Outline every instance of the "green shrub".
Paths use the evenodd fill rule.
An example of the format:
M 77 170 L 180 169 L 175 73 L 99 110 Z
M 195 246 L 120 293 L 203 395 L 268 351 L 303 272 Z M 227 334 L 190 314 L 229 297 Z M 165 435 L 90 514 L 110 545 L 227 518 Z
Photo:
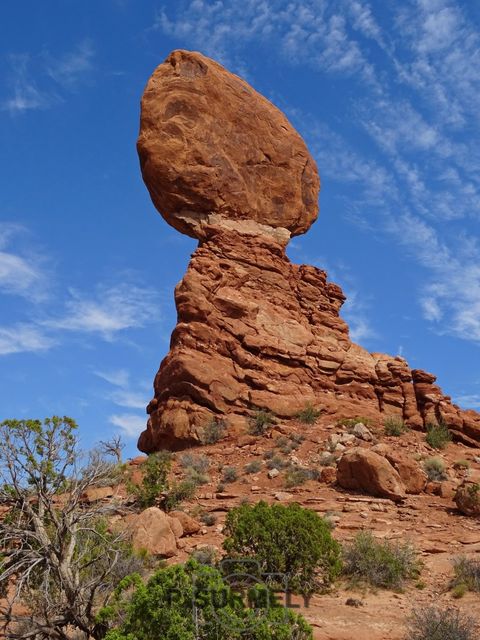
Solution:
M 227 424 L 225 420 L 217 418 L 213 418 L 207 425 L 204 429 L 201 438 L 201 442 L 206 445 L 210 444 L 214 444 L 218 442 L 225 437 L 227 429 Z
M 236 468 L 232 466 L 228 466 L 224 468 L 222 475 L 222 482 L 225 483 L 231 483 L 235 482 L 238 478 L 238 472 Z
M 180 457 L 180 463 L 184 470 L 186 479 L 197 485 L 203 485 L 208 483 L 211 480 L 206 472 L 210 465 L 209 459 L 204 455 L 199 455 L 197 456 L 190 453 L 186 453 Z
M 430 457 L 425 459 L 423 464 L 425 472 L 426 472 L 429 480 L 432 481 L 442 481 L 447 478 L 445 462 L 441 458 L 435 457 Z
M 390 416 L 385 419 L 384 424 L 384 428 L 386 436 L 393 436 L 398 437 L 402 435 L 407 429 L 406 425 L 402 419 L 394 416 Z
M 298 412 L 296 416 L 298 420 L 305 424 L 311 425 L 316 423 L 317 419 L 321 415 L 322 411 L 315 409 L 312 405 L 307 405 L 304 409 Z
M 175 509 L 184 501 L 193 498 L 196 492 L 197 484 L 190 480 L 184 480 L 179 483 L 175 483 L 169 490 L 165 499 L 164 507 L 167 512 Z
M 470 462 L 467 460 L 462 459 L 455 461 L 453 464 L 453 468 L 459 470 L 466 470 L 470 468 Z
M 260 460 L 254 460 L 244 466 L 244 472 L 248 474 L 252 474 L 260 472 L 262 468 L 262 464 Z
M 343 554 L 343 570 L 345 575 L 349 577 L 353 584 L 359 584 L 363 583 L 375 587 L 381 587 L 391 589 L 401 589 L 405 580 L 417 577 L 419 573 L 419 566 L 414 548 L 409 543 L 398 543 L 386 541 L 376 541 L 371 532 L 363 531 L 358 533 L 351 544 L 344 547 Z
M 254 505 L 242 505 L 233 509 L 226 516 L 224 548 L 230 560 L 250 558 L 257 563 L 261 574 L 267 574 L 265 579 L 275 584 L 275 580 L 267 575 L 279 574 L 287 579 L 289 589 L 294 592 L 309 594 L 329 584 L 337 576 L 341 569 L 340 546 L 332 537 L 328 523 L 313 511 L 303 508 L 296 504 L 284 505 L 275 504 L 270 506 L 261 501 Z
M 265 410 L 259 410 L 254 413 L 249 422 L 249 433 L 253 435 L 264 435 L 269 428 L 276 422 L 274 416 L 269 412 Z
M 218 550 L 213 546 L 206 546 L 204 547 L 198 548 L 192 551 L 190 555 L 190 558 L 197 561 L 200 564 L 204 564 L 214 566 L 217 564 L 218 556 Z
M 171 456 L 168 452 L 162 451 L 157 453 L 149 455 L 147 459 L 141 466 L 143 477 L 140 485 L 135 485 L 129 481 L 127 485 L 129 491 L 135 498 L 141 508 L 146 508 L 155 505 L 160 499 L 162 493 L 168 490 L 168 477 L 171 467 Z
M 451 587 L 456 588 L 462 586 L 467 590 L 480 593 L 480 560 L 471 559 L 464 556 L 454 559 L 454 576 Z
M 127 606 L 121 590 L 132 586 L 132 579 L 121 584 L 117 590 L 115 603 L 102 612 L 104 620 L 120 620 L 121 624 L 107 633 L 106 640 L 151 640 L 155 639 L 176 640 L 216 640 L 223 638 L 230 640 L 285 640 L 293 638 L 297 640 L 312 640 L 312 630 L 302 617 L 288 609 L 277 605 L 264 588 L 251 589 L 249 594 L 256 608 L 247 607 L 240 596 L 233 591 L 214 567 L 191 560 L 185 564 L 159 569 L 145 585 L 137 578 L 135 582 L 136 588 Z
M 428 607 L 414 610 L 407 622 L 408 630 L 406 640 L 474 640 L 474 634 L 476 625 L 473 619 L 457 610 L 440 608 L 430 606 Z
M 440 450 L 443 450 L 446 446 L 451 440 L 451 435 L 449 430 L 447 426 L 443 423 L 438 424 L 432 423 L 428 423 L 426 426 L 427 430 L 426 439 L 427 443 L 433 448 Z

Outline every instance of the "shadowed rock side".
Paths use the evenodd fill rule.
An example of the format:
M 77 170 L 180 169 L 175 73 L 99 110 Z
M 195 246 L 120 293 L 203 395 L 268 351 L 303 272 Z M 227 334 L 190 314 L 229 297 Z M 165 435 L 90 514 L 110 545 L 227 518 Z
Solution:
M 138 447 L 146 453 L 163 448 L 180 449 L 199 441 L 206 425 L 215 417 L 225 418 L 231 430 L 244 430 L 247 417 L 257 408 L 266 408 L 281 417 L 292 416 L 310 403 L 333 417 L 361 415 L 377 419 L 392 415 L 402 417 L 410 427 L 423 428 L 427 422 L 445 420 L 457 438 L 472 444 L 480 439 L 480 415 L 459 410 L 435 384 L 435 377 L 420 370 L 411 370 L 403 358 L 371 353 L 350 341 L 347 324 L 338 316 L 345 297 L 339 286 L 327 282 L 327 273 L 312 266 L 291 264 L 284 251 L 290 235 L 304 232 L 316 218 L 319 181 L 314 162 L 298 134 L 279 111 L 245 83 L 209 59 L 195 53 L 176 51 L 152 75 L 143 98 L 139 150 L 143 175 L 157 208 L 172 226 L 201 240 L 185 276 L 174 291 L 179 320 L 172 336 L 170 352 L 162 362 L 154 384 L 155 396 L 148 406 L 148 427 L 140 436 Z

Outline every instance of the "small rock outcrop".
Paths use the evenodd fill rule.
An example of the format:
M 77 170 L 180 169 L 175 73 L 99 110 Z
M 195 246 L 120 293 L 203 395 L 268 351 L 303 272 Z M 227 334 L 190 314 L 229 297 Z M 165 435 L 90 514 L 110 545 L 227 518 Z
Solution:
M 172 336 L 170 352 L 162 362 L 154 384 L 154 397 L 148 406 L 149 422 L 139 441 L 139 449 L 147 453 L 163 448 L 180 449 L 200 441 L 204 429 L 214 419 L 226 420 L 231 431 L 244 430 L 246 419 L 255 408 L 265 408 L 281 417 L 292 416 L 307 405 L 320 406 L 332 416 L 367 416 L 379 421 L 386 415 L 399 416 L 411 427 L 422 429 L 427 422 L 446 421 L 456 438 L 473 445 L 480 441 L 480 417 L 475 412 L 462 412 L 435 384 L 435 376 L 420 370 L 411 370 L 403 358 L 370 352 L 351 342 L 347 323 L 338 315 L 346 297 L 338 285 L 328 282 L 326 272 L 311 266 L 292 264 L 284 251 L 291 236 L 306 232 L 317 217 L 319 181 L 315 163 L 301 138 L 282 113 L 241 79 L 201 54 L 175 50 L 150 78 L 143 97 L 138 147 L 143 177 L 156 207 L 171 226 L 200 240 L 186 274 L 174 291 L 179 320 Z
M 394 501 L 404 500 L 406 491 L 399 474 L 386 458 L 370 450 L 360 447 L 356 447 L 343 454 L 337 466 L 337 483 L 343 488 L 363 492 L 369 495 L 388 498 Z

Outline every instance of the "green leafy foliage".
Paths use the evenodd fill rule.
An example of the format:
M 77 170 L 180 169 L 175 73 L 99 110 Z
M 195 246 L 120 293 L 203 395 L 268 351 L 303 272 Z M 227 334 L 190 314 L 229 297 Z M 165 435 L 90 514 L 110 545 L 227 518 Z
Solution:
M 451 435 L 449 430 L 447 426 L 443 423 L 436 424 L 434 423 L 430 423 L 426 425 L 427 431 L 426 438 L 426 442 L 433 448 L 439 450 L 443 450 L 451 440 Z
M 417 577 L 419 573 L 419 565 L 414 548 L 410 544 L 385 541 L 377 541 L 370 532 L 364 531 L 358 533 L 352 543 L 343 548 L 343 573 L 350 578 L 352 584 L 359 584 L 363 583 L 373 587 L 379 587 L 391 589 L 401 589 L 405 580 Z
M 253 435 L 258 435 L 260 436 L 265 434 L 267 430 L 271 428 L 274 423 L 276 422 L 274 417 L 269 411 L 263 410 L 257 410 L 254 414 L 250 419 L 249 424 L 249 433 Z
M 219 640 L 291 640 L 312 640 L 312 630 L 302 617 L 274 603 L 265 589 L 250 590 L 249 596 L 255 607 L 248 607 L 239 594 L 234 592 L 214 567 L 190 560 L 184 565 L 175 565 L 157 571 L 146 584 L 137 582 L 130 604 L 124 610 L 122 623 L 107 634 L 106 640 L 151 640 L 155 639 L 174 640 Z M 114 613 L 118 619 L 120 607 L 115 611 L 113 606 L 105 617 Z M 122 592 L 118 591 L 117 600 L 121 602 Z
M 289 590 L 306 594 L 312 593 L 331 583 L 340 570 L 340 545 L 332 538 L 329 524 L 313 511 L 303 508 L 296 504 L 286 505 L 269 505 L 262 501 L 252 506 L 245 504 L 231 510 L 226 518 L 224 548 L 231 560 L 249 558 L 256 562 L 262 574 L 279 574 L 287 578 Z
M 433 606 L 429 606 L 421 609 L 415 609 L 407 623 L 408 629 L 406 640 L 474 640 L 476 624 L 472 618 L 455 609 L 438 608 Z
M 145 508 L 155 505 L 160 499 L 162 492 L 168 491 L 168 478 L 171 467 L 171 456 L 168 452 L 162 451 L 148 456 L 147 460 L 142 465 L 143 478 L 139 486 L 129 482 L 128 485 L 129 492 L 134 495 L 140 507 Z

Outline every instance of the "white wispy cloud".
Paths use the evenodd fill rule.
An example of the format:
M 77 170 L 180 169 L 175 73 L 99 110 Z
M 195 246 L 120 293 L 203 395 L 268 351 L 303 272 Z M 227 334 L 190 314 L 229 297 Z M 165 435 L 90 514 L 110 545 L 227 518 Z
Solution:
M 454 401 L 459 405 L 465 408 L 470 409 L 480 409 L 480 394 L 464 394 L 466 395 L 461 395 L 454 397 Z
M 103 379 L 116 388 L 116 389 L 107 393 L 106 398 L 118 406 L 133 409 L 140 409 L 144 410 L 148 402 L 150 395 L 150 385 L 144 387 L 136 384 L 132 386 L 131 377 L 128 371 L 124 369 L 118 369 L 105 372 L 101 371 L 95 371 L 94 374 Z
M 109 417 L 109 422 L 120 429 L 126 437 L 133 438 L 138 437 L 145 428 L 146 424 L 146 417 L 141 415 L 126 413 L 114 414 Z
M 70 89 L 74 88 L 93 68 L 93 62 L 95 53 L 92 41 L 89 39 L 85 39 L 72 51 L 55 57 L 50 54 L 46 54 L 46 70 L 48 74 L 56 83 Z
M 31 248 L 24 250 L 13 246 L 15 239 L 19 236 L 25 236 L 26 230 L 18 225 L 7 223 L 0 223 L 0 293 L 24 296 L 30 300 L 37 301 L 45 299 L 47 284 L 47 274 L 44 267 L 47 261 Z
M 98 334 L 106 340 L 112 341 L 117 333 L 127 329 L 131 329 L 143 327 L 150 322 L 159 319 L 159 311 L 156 299 L 157 295 L 154 290 L 129 283 L 121 283 L 113 286 L 98 285 L 94 293 L 86 294 L 74 289 L 69 290 L 69 299 L 66 303 L 66 312 L 58 317 L 45 320 L 44 325 L 54 329 Z
M 8 93 L 0 102 L 0 108 L 12 115 L 20 114 L 31 110 L 46 109 L 63 102 L 67 91 L 71 91 L 77 88 L 80 81 L 88 77 L 94 69 L 93 61 L 95 53 L 91 40 L 85 39 L 76 47 L 72 50 L 55 55 L 47 50 L 35 55 L 30 53 L 13 53 L 8 56 L 10 70 L 6 85 Z
M 125 369 L 119 369 L 107 371 L 94 371 L 95 375 L 115 386 L 123 387 L 127 387 L 129 383 L 129 372 Z
M 8 327 L 0 327 L 0 355 L 7 355 L 25 352 L 39 352 L 48 350 L 55 345 L 55 340 L 43 332 L 39 327 L 32 324 L 24 323 L 19 323 Z

